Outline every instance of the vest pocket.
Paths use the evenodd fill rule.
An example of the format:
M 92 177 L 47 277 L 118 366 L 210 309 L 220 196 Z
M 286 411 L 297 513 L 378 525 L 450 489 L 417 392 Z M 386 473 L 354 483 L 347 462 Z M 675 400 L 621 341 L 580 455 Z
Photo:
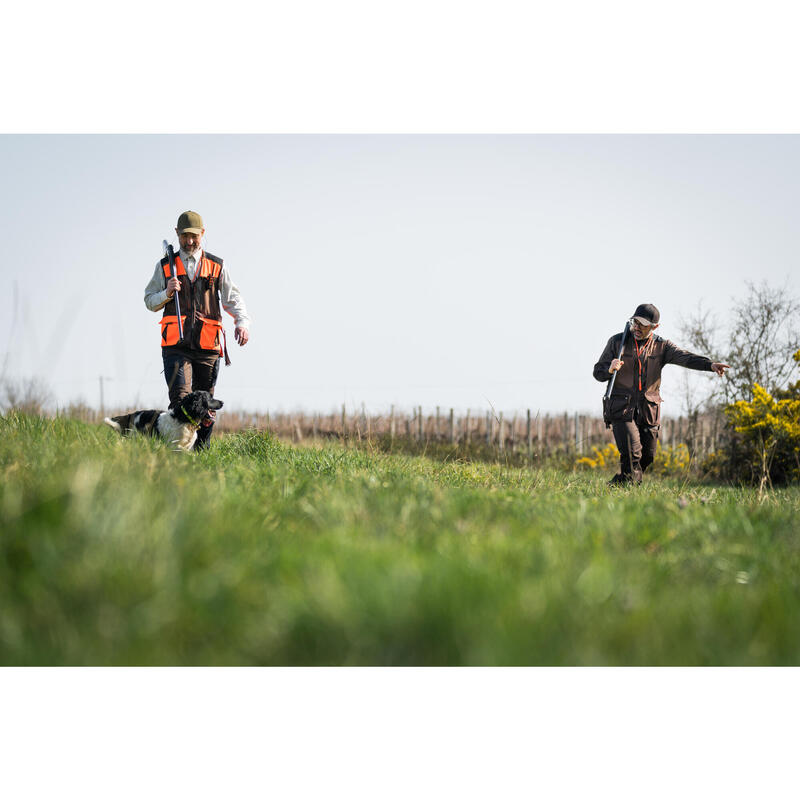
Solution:
M 660 428 L 660 403 L 651 401 L 644 397 L 642 405 L 642 420 L 645 425 L 653 429 L 657 429 Z
M 176 315 L 164 316 L 160 321 L 161 329 L 161 343 L 162 347 L 171 346 L 177 344 L 179 340 L 179 335 Z M 181 319 L 181 323 L 185 326 L 186 317 L 182 314 Z
M 634 414 L 634 407 L 631 394 L 612 394 L 608 403 L 608 414 L 611 421 L 632 421 Z
M 206 350 L 215 350 L 219 349 L 219 332 L 222 326 L 221 322 L 217 320 L 202 318 L 201 321 L 202 325 L 200 330 L 199 343 L 200 348 Z

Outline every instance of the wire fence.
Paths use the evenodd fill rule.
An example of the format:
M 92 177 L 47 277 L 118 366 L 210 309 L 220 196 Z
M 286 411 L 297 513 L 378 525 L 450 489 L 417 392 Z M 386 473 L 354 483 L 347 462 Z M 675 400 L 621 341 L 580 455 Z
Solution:
M 509 415 L 502 412 L 484 411 L 456 414 L 453 408 L 424 409 L 419 405 L 411 412 L 397 411 L 392 407 L 388 413 L 369 413 L 364 406 L 356 412 L 343 406 L 339 411 L 328 413 L 247 412 L 226 410 L 220 414 L 216 427 L 217 432 L 263 431 L 292 442 L 313 442 L 333 439 L 348 442 L 406 443 L 417 448 L 432 445 L 489 449 L 494 452 L 544 458 L 558 454 L 589 455 L 595 446 L 602 447 L 614 441 L 612 433 L 600 417 L 578 413 L 544 414 L 529 409 Z M 725 434 L 725 420 L 720 410 L 683 416 L 662 418 L 660 436 L 662 446 L 686 445 L 693 457 L 704 457 L 718 449 Z M 104 416 L 127 412 L 131 409 L 97 409 L 83 403 L 57 408 L 54 414 L 91 423 L 101 423 Z M 14 406 L 19 410 L 37 414 L 51 414 L 42 404 L 19 403 Z
M 577 413 L 541 414 L 530 409 L 510 416 L 489 411 L 456 415 L 453 408 L 429 410 L 417 406 L 412 413 L 390 410 L 388 414 L 372 414 L 362 407 L 361 411 L 349 412 L 344 405 L 340 411 L 326 414 L 260 412 L 256 413 L 230 412 L 220 416 L 217 429 L 223 431 L 259 430 L 267 431 L 280 438 L 296 442 L 330 439 L 362 441 L 395 439 L 420 444 L 442 444 L 456 446 L 482 444 L 500 451 L 546 456 L 561 452 L 589 454 L 593 446 L 603 446 L 614 439 L 601 418 Z M 716 450 L 724 429 L 724 419 L 719 412 L 662 419 L 660 439 L 664 446 L 684 443 L 694 455 L 703 456 Z

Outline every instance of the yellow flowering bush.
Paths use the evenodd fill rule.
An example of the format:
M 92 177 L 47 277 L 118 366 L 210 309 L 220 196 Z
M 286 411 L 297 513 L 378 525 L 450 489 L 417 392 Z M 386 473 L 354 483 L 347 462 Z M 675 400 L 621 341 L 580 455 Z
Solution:
M 681 443 L 673 446 L 663 447 L 659 444 L 651 471 L 656 474 L 663 475 L 682 474 L 689 469 L 691 460 L 688 448 L 685 444 Z M 592 447 L 591 455 L 578 458 L 575 462 L 575 468 L 584 470 L 618 466 L 619 460 L 619 450 L 613 442 L 601 447 L 596 445 Z
M 677 475 L 685 473 L 689 470 L 691 463 L 691 458 L 689 450 L 686 444 L 681 442 L 675 445 L 671 445 L 664 447 L 659 443 L 651 470 L 654 474 L 665 475 Z
M 578 458 L 575 463 L 575 467 L 579 469 L 594 469 L 601 468 L 618 463 L 619 455 L 619 451 L 614 443 L 610 443 L 603 447 L 595 445 L 592 448 L 592 455 Z
M 741 400 L 726 407 L 725 413 L 729 423 L 735 434 L 730 445 L 729 460 L 732 466 L 738 467 L 739 477 L 745 477 L 742 473 L 748 470 L 750 479 L 759 482 L 762 488 L 766 483 L 783 483 L 800 478 L 800 381 L 774 397 L 758 384 L 753 385 L 753 401 Z M 800 363 L 800 350 L 793 357 Z

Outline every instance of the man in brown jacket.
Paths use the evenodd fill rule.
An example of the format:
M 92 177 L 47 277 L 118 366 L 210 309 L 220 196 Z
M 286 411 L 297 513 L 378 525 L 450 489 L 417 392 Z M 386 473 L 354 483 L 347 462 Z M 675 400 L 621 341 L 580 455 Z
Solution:
M 621 359 L 618 358 L 623 333 L 619 333 L 610 338 L 593 371 L 596 380 L 606 382 L 618 371 L 610 400 L 610 415 L 614 437 L 620 454 L 620 472 L 611 480 L 611 484 L 641 483 L 643 472 L 653 463 L 660 426 L 660 392 L 661 372 L 664 365 L 673 364 L 700 371 L 712 371 L 721 377 L 729 366 L 678 348 L 675 344 L 654 334 L 659 325 L 660 313 L 652 303 L 637 306 L 630 324 L 630 334 L 626 339 Z

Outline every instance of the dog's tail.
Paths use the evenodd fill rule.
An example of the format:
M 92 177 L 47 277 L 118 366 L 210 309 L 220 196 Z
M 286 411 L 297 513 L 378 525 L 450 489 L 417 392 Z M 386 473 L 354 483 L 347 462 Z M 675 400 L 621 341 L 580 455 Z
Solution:
M 112 417 L 114 418 L 105 417 L 103 421 L 104 423 L 121 434 L 125 434 L 128 424 L 130 415 L 122 415 L 124 416 Z

